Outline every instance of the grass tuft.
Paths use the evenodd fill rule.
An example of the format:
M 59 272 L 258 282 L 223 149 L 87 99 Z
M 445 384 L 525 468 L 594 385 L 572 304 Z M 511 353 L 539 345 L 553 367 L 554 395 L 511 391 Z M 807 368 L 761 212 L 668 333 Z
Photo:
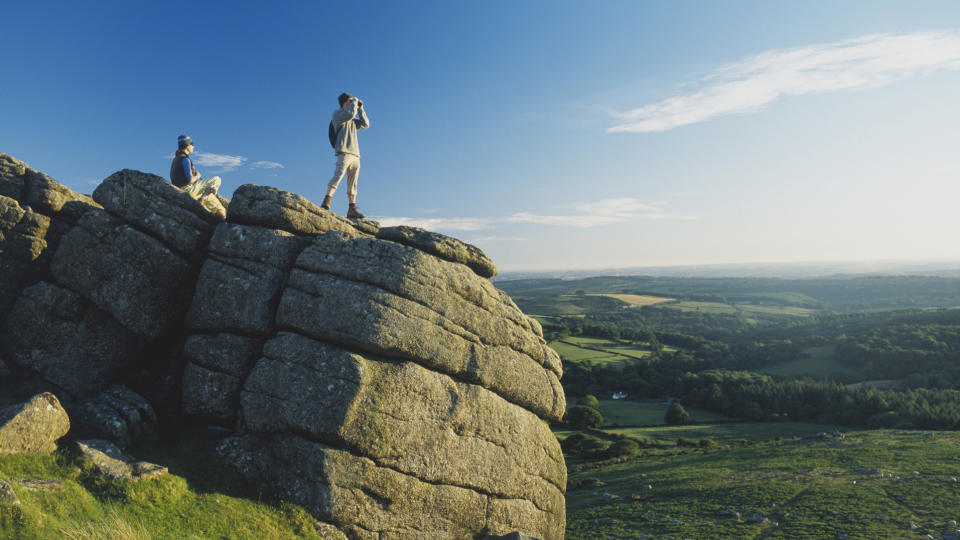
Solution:
M 114 512 L 100 520 L 79 524 L 73 524 L 60 530 L 62 537 L 66 540 L 150 540 L 151 536 L 142 525 L 130 522 Z

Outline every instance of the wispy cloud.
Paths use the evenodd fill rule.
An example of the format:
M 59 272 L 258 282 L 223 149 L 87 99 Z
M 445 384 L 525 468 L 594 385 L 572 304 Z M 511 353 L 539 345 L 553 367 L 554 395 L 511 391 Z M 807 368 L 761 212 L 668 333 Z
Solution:
M 218 168 L 225 172 L 233 171 L 244 164 L 248 158 L 241 156 L 236 156 L 215 154 L 211 153 L 195 152 L 190 156 L 196 165 Z
M 693 220 L 694 216 L 674 214 L 665 211 L 666 202 L 643 203 L 633 198 L 617 198 L 575 205 L 570 213 L 548 215 L 523 212 L 501 217 L 481 218 L 427 218 L 379 216 L 375 218 L 384 226 L 408 225 L 433 230 L 468 231 L 486 230 L 505 224 L 527 223 L 563 227 L 589 228 L 619 223 L 634 222 L 646 220 Z
M 477 237 L 466 239 L 467 242 L 474 244 L 508 243 L 521 242 L 528 242 L 530 238 L 522 237 L 494 236 L 484 236 L 482 237 Z
M 874 88 L 943 71 L 960 70 L 960 33 L 953 31 L 931 31 L 905 34 L 875 34 L 848 40 L 789 49 L 767 51 L 718 68 L 695 84 L 699 89 L 615 115 L 617 122 L 607 132 L 657 132 L 703 121 L 719 115 L 754 112 L 762 109 L 780 97 Z
M 690 220 L 696 217 L 669 213 L 663 210 L 667 203 L 662 202 L 648 203 L 642 203 L 632 198 L 616 198 L 576 206 L 573 213 L 555 215 L 546 215 L 527 213 L 517 213 L 506 219 L 511 223 L 531 223 L 545 225 L 574 227 L 579 228 L 589 228 L 619 223 L 649 220 L 662 220 L 666 219 L 681 220 Z
M 267 161 L 258 161 L 252 163 L 250 167 L 254 168 L 273 169 L 278 168 L 284 168 L 283 164 L 277 162 Z

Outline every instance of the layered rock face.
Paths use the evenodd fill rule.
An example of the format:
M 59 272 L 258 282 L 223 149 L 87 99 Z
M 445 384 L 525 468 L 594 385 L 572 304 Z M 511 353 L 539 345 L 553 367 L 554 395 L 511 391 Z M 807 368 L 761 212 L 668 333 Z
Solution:
M 3 357 L 21 374 L 36 374 L 79 403 L 92 432 L 113 434 L 127 442 L 143 429 L 129 419 L 151 417 L 129 388 L 169 386 L 171 379 L 182 391 L 182 414 L 233 430 L 217 448 L 223 459 L 240 473 L 304 507 L 353 538 L 467 538 L 518 532 L 540 538 L 563 538 L 566 472 L 560 448 L 544 420 L 559 420 L 565 408 L 559 357 L 544 344 L 541 329 L 485 278 L 496 274 L 496 266 L 479 250 L 450 237 L 406 227 L 381 228 L 373 221 L 343 219 L 292 193 L 252 184 L 238 188 L 224 223 L 161 178 L 125 169 L 111 176 L 87 199 L 0 153 L 0 264 L 15 271 L 0 291 L 0 313 L 6 317 Z M 43 185 L 60 204 L 36 205 L 35 185 Z M 128 424 L 103 421 L 113 413 Z

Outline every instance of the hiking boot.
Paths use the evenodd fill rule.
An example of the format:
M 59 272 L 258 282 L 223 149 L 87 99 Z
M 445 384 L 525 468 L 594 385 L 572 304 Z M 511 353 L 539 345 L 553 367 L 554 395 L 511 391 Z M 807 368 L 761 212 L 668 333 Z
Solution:
M 365 217 L 357 208 L 356 203 L 351 203 L 348 210 L 347 217 L 354 219 L 362 219 Z
M 330 210 L 331 200 L 331 195 L 326 195 L 320 207 L 326 210 Z

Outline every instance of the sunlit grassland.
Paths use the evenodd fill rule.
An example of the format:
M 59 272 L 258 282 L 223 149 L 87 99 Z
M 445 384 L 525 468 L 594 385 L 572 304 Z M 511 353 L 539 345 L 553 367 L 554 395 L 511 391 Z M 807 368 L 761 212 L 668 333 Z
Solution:
M 621 301 L 625 303 L 627 308 L 634 308 L 674 301 L 674 298 L 656 296 L 629 294 L 594 294 L 597 296 L 607 296 Z
M 722 314 L 767 315 L 791 317 L 806 317 L 816 312 L 812 309 L 794 306 L 784 306 L 760 304 L 740 303 L 733 304 L 718 302 L 694 301 L 680 301 L 657 306 L 666 309 L 677 309 L 682 311 L 697 312 L 711 314 Z
M 664 419 L 668 404 L 663 401 L 652 400 L 648 401 L 615 400 L 611 399 L 600 399 L 599 410 L 603 416 L 605 425 L 631 426 L 659 426 L 665 424 Z M 733 422 L 737 419 L 720 414 L 704 410 L 692 408 L 686 408 L 688 413 L 694 422 Z
M 620 363 L 629 359 L 625 356 L 618 354 L 600 350 L 589 349 L 570 344 L 563 341 L 549 342 L 549 346 L 555 350 L 565 362 L 592 362 L 599 365 L 601 364 Z
M 652 453 L 631 461 L 570 473 L 571 487 L 590 476 L 606 484 L 598 488 L 567 490 L 568 539 L 625 538 L 666 535 L 695 539 L 732 538 L 921 538 L 929 534 L 935 537 L 958 528 L 950 521 L 960 519 L 960 455 L 960 435 L 954 432 L 923 433 L 919 432 L 864 431 L 847 433 L 844 440 L 817 440 L 787 439 L 707 450 L 678 448 L 673 454 Z
M 621 363 L 629 358 L 638 359 L 646 358 L 652 354 L 648 348 L 641 344 L 621 342 L 603 338 L 597 338 L 582 336 L 569 336 L 560 340 L 552 341 L 548 345 L 556 351 L 565 362 L 593 362 L 599 365 L 615 362 Z M 669 352 L 676 351 L 676 348 L 669 346 L 663 346 L 663 350 Z
M 152 538 L 200 539 L 213 538 L 318 538 L 312 517 L 301 507 L 278 501 L 269 504 L 254 492 L 238 493 L 229 480 L 229 474 L 199 455 L 173 455 L 164 447 L 157 446 L 149 457 L 154 461 L 171 466 L 171 472 L 156 479 L 127 483 L 102 479 L 90 469 L 90 463 L 69 449 L 61 450 L 51 456 L 24 454 L 0 456 L 0 478 L 10 484 L 22 503 L 18 506 L 0 507 L 0 538 L 33 539 L 73 538 L 145 539 Z M 58 491 L 32 491 L 16 482 L 21 478 L 39 478 L 61 481 L 63 490 Z M 147 453 L 141 449 L 135 452 L 138 458 Z M 223 483 L 224 489 L 212 487 Z
M 752 422 L 730 423 L 725 422 L 712 424 L 691 424 L 670 426 L 666 425 L 643 427 L 611 428 L 604 431 L 673 444 L 680 437 L 694 440 L 711 439 L 719 443 L 728 443 L 741 440 L 758 441 L 772 440 L 778 437 L 787 438 L 804 436 L 831 430 L 837 426 L 822 424 L 795 422 Z

